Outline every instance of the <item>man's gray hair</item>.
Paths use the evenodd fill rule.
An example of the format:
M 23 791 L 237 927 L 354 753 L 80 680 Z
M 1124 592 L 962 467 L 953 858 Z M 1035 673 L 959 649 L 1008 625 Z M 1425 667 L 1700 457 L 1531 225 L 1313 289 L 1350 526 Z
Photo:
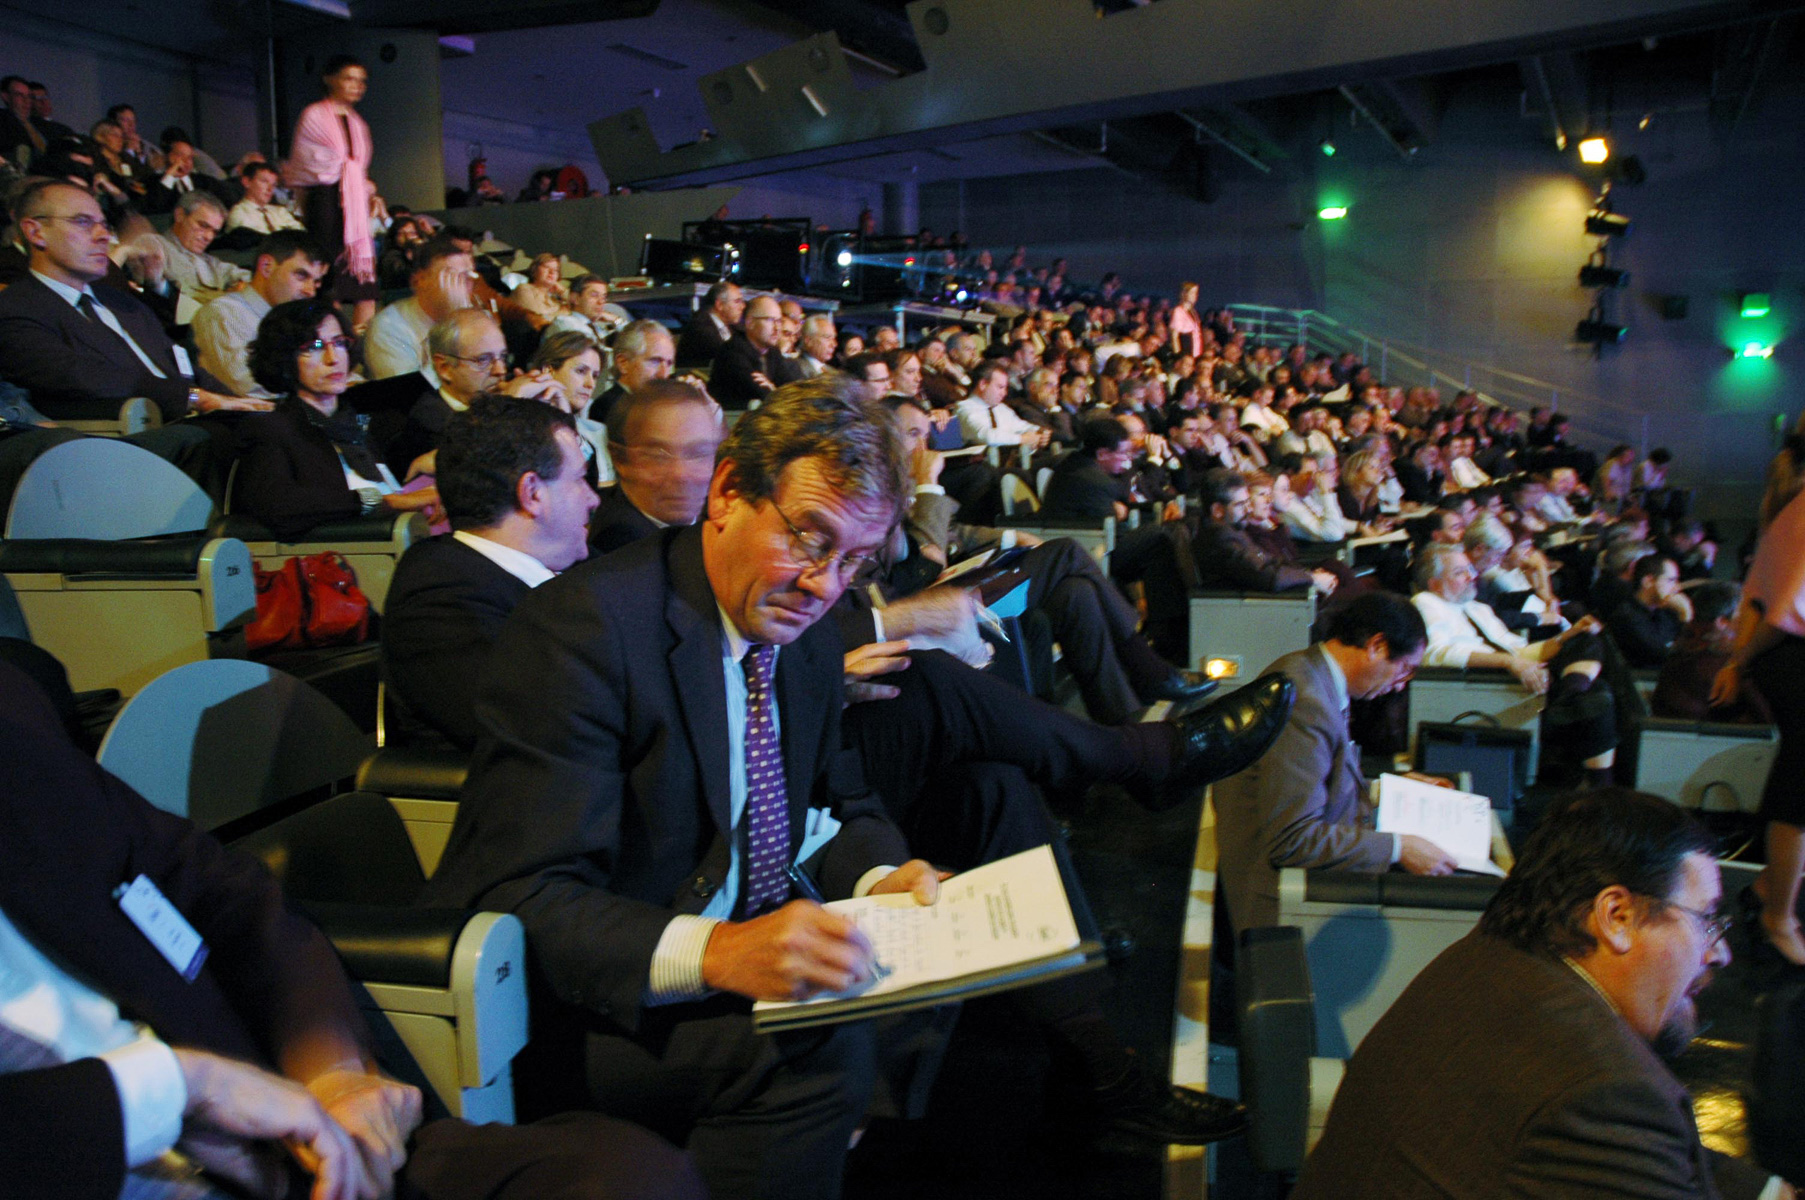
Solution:
M 1478 516 L 1468 527 L 1463 538 L 1463 545 L 1469 552 L 1477 550 L 1501 555 L 1507 553 L 1516 540 L 1509 527 L 1493 514 L 1485 513 Z
M 831 332 L 836 330 L 831 316 L 817 313 L 807 316 L 802 323 L 800 329 L 800 336 L 809 336 L 813 333 L 824 331 Z
M 465 334 L 480 326 L 499 328 L 493 316 L 483 310 L 475 308 L 467 308 L 455 311 L 431 327 L 427 339 L 427 347 L 430 355 L 457 358 L 463 352 Z
M 1447 571 L 1455 556 L 1465 557 L 1463 547 L 1437 543 L 1429 543 L 1418 549 L 1414 572 L 1414 580 L 1418 591 L 1431 591 L 1431 585 Z
M 647 355 L 649 339 L 658 331 L 670 337 L 669 330 L 659 322 L 651 319 L 637 319 L 624 326 L 615 336 L 612 348 L 617 360 L 623 357 L 637 360 Z
M 219 198 L 210 193 L 197 188 L 185 193 L 177 200 L 174 211 L 180 214 L 191 214 L 199 208 L 210 208 L 219 214 L 223 220 L 227 214 L 226 206 Z
M 831 487 L 843 496 L 885 505 L 893 519 L 905 512 L 913 496 L 913 479 L 899 433 L 883 403 L 865 398 L 863 385 L 845 373 L 831 372 L 780 387 L 758 408 L 742 415 L 721 447 L 717 461 L 733 463 L 733 485 L 746 498 L 756 502 L 773 496 L 784 469 L 795 460 L 815 459 Z

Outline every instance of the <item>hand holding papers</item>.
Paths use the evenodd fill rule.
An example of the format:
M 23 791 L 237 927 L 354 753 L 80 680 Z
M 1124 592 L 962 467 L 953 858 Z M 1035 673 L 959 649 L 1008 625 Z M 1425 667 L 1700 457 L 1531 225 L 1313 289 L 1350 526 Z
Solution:
M 1388 773 L 1379 777 L 1377 824 L 1378 831 L 1418 836 L 1436 845 L 1453 857 L 1460 870 L 1503 876 L 1504 872 L 1491 861 L 1494 817 L 1488 798 Z
M 844 1021 L 940 1004 L 1037 982 L 1099 964 L 1099 947 L 1081 940 L 1052 852 L 1044 845 L 945 879 L 935 905 L 921 906 L 910 895 L 878 895 L 829 903 L 826 908 L 853 921 L 872 945 L 879 970 L 876 980 L 843 992 L 825 993 L 800 1002 L 758 1002 L 754 1008 L 755 1027 L 762 1032 Z

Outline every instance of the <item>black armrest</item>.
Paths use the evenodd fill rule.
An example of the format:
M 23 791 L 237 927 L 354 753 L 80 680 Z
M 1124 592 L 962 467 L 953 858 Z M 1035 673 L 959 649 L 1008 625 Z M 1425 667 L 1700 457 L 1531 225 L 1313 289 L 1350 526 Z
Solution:
M 357 789 L 382 795 L 454 801 L 458 799 L 469 769 L 469 755 L 463 751 L 445 748 L 391 747 L 380 749 L 367 759 L 360 768 L 356 780 Z
M 47 573 L 69 575 L 148 576 L 195 575 L 203 551 L 214 535 L 202 533 L 151 539 L 109 540 L 69 539 L 33 539 L 0 541 L 0 571 L 22 573 Z
M 1242 932 L 1236 966 L 1240 1094 L 1249 1111 L 1248 1149 L 1259 1171 L 1298 1171 L 1304 1162 L 1310 1104 L 1310 1061 L 1315 1045 L 1313 998 L 1301 929 L 1289 926 L 1251 928 Z
M 308 901 L 300 906 L 331 940 L 350 974 L 359 981 L 441 988 L 449 986 L 453 953 L 458 939 L 473 913 L 465 910 L 411 908 Z
M 396 523 L 407 520 L 410 514 L 385 512 L 346 520 L 325 522 L 315 526 L 300 537 L 286 540 L 293 542 L 378 543 L 392 540 Z M 269 528 L 248 514 L 236 513 L 219 517 L 212 525 L 215 536 L 235 537 L 248 542 L 281 541 Z
M 1399 872 L 1380 873 L 1312 870 L 1306 872 L 1305 897 L 1306 902 L 1417 908 L 1459 911 L 1479 911 L 1485 908 L 1502 881 L 1493 876 L 1459 875 L 1440 877 L 1421 877 Z
M 995 522 L 996 528 L 1024 527 L 1099 533 L 1103 531 L 1104 517 L 1089 518 L 1047 517 L 1030 513 L 1019 513 L 1013 516 L 999 516 Z
M 1510 672 L 1500 668 L 1423 667 L 1418 669 L 1413 676 L 1413 682 L 1493 683 L 1518 683 Z
M 1190 597 L 1195 599 L 1251 600 L 1255 601 L 1278 600 L 1295 601 L 1309 596 L 1309 589 L 1307 585 L 1299 585 L 1298 587 L 1275 591 L 1257 591 L 1226 589 L 1195 589 L 1190 592 Z

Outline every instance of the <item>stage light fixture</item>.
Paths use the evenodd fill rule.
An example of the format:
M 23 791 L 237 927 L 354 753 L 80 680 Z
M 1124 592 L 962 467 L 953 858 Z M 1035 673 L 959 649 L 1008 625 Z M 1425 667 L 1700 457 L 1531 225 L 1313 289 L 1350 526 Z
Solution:
M 1326 157 L 1332 157 L 1336 155 L 1337 151 L 1336 145 L 1328 139 L 1324 139 L 1319 144 L 1319 148 L 1322 154 Z
M 853 256 L 850 250 L 842 249 L 836 257 L 836 263 L 841 267 L 850 267 L 853 262 Z
M 1629 272 L 1623 269 L 1613 268 L 1599 264 L 1587 264 L 1580 268 L 1578 274 L 1579 283 L 1586 288 L 1625 288 L 1629 281 Z
M 1601 346 L 1607 344 L 1621 343 L 1627 332 L 1627 327 L 1606 322 L 1598 309 L 1594 309 L 1591 314 L 1577 324 L 1575 331 L 1576 340 L 1581 343 Z
M 1608 142 L 1604 137 L 1595 137 L 1582 140 L 1577 147 L 1582 162 L 1592 165 L 1603 164 L 1609 158 L 1610 150 Z
M 1753 358 L 1766 359 L 1771 358 L 1774 352 L 1774 345 L 1751 341 L 1744 344 L 1740 352 L 1739 357 L 1747 359 Z
M 1740 317 L 1751 319 L 1764 317 L 1768 316 L 1771 310 L 1771 295 L 1764 293 L 1745 293 L 1740 298 Z
M 1329 205 L 1319 209 L 1318 215 L 1321 220 L 1328 221 L 1345 219 L 1349 213 L 1348 206 L 1340 205 Z
M 1627 233 L 1631 224 L 1630 218 L 1602 209 L 1595 209 L 1586 217 L 1585 228 L 1587 233 L 1598 236 L 1621 236 Z

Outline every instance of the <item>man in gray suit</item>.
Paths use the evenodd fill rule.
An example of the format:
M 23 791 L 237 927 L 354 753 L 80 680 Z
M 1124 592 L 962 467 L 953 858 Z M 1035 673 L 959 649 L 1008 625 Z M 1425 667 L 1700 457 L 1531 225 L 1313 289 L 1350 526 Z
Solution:
M 1694 1200 L 1795 1200 L 1795 1188 L 1749 1163 L 1702 1148 L 1690 1097 L 1659 1056 L 1689 1044 L 1698 1026 L 1693 998 L 1730 958 L 1713 839 L 1688 813 L 1657 797 L 1616 787 L 1574 794 L 1533 835 L 1474 932 L 1442 953 L 1417 977 L 1362 1042 L 1335 1097 L 1322 1138 L 1305 1166 L 1292 1200 L 1505 1200 L 1608 1196 Z
M 1287 867 L 1333 867 L 1381 873 L 1395 865 L 1414 874 L 1441 875 L 1453 871 L 1453 860 L 1443 849 L 1417 836 L 1375 831 L 1357 747 L 1349 735 L 1348 706 L 1352 699 L 1374 697 L 1404 687 L 1420 662 L 1427 642 L 1423 621 L 1407 601 L 1389 593 L 1373 592 L 1358 598 L 1339 612 L 1326 641 L 1280 658 L 1266 670 L 1281 672 L 1295 684 L 1297 698 L 1287 724 L 1270 751 L 1243 772 L 1213 786 L 1218 825 L 1219 875 L 1234 932 L 1277 922 L 1278 870 Z

